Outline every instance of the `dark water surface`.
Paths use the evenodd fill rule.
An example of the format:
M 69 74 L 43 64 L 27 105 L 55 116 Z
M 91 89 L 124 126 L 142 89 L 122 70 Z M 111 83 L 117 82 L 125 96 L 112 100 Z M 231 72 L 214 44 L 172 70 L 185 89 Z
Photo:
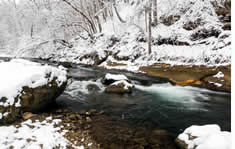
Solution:
M 79 111 L 82 109 L 96 109 L 105 111 L 106 114 L 124 119 L 130 122 L 133 126 L 138 125 L 143 125 L 143 127 L 148 127 L 152 129 L 157 128 L 165 129 L 175 136 L 181 132 L 186 128 L 192 125 L 219 124 L 223 130 L 230 131 L 231 124 L 231 94 L 227 93 L 211 91 L 206 89 L 202 89 L 193 87 L 172 86 L 166 79 L 148 77 L 138 74 L 126 73 L 115 71 L 99 70 L 92 68 L 88 68 L 77 66 L 77 68 L 71 68 L 69 74 L 72 78 L 64 94 L 58 100 L 61 104 L 75 111 Z M 112 73 L 121 73 L 126 75 L 135 84 L 135 88 L 132 94 L 126 94 L 122 95 L 114 94 L 107 94 L 102 92 L 103 86 L 100 82 L 100 80 L 107 72 Z M 88 84 L 95 84 L 101 88 L 101 91 L 93 91 L 89 92 L 86 88 Z

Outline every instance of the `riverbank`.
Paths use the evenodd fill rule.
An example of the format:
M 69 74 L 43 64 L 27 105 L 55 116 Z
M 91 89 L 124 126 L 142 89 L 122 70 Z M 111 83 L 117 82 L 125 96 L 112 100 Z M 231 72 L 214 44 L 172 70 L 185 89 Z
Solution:
M 61 134 L 65 138 L 69 141 L 67 144 L 66 148 L 71 149 L 116 149 L 125 148 L 132 149 L 153 148 L 176 149 L 176 146 L 174 142 L 175 138 L 171 137 L 167 131 L 159 129 L 150 130 L 144 127 L 133 127 L 124 120 L 118 119 L 114 117 L 109 116 L 102 111 L 98 111 L 94 109 L 87 110 L 82 110 L 79 112 L 72 112 L 66 109 L 57 108 L 49 111 L 37 114 L 33 114 L 27 113 L 28 117 L 27 121 L 30 120 L 33 125 L 35 122 L 44 124 L 43 123 L 47 122 L 46 125 L 51 124 L 52 123 L 55 129 L 60 128 L 57 132 Z M 12 125 L 17 128 L 21 128 L 22 124 L 26 122 L 26 119 L 22 119 Z M 27 138 L 27 142 L 28 144 L 37 142 L 39 140 L 35 140 L 32 138 Z M 53 120 L 58 122 L 53 124 Z M 32 130 L 37 128 L 31 127 Z M 43 143 L 41 146 L 43 147 Z

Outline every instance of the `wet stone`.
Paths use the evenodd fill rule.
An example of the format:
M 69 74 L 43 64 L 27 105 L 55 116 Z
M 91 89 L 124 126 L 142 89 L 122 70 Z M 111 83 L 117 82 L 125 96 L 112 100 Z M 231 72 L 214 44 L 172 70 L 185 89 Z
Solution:
M 98 112 L 97 111 L 96 109 L 92 109 L 87 112 L 91 113 L 92 115 Z
M 86 113 L 86 111 L 85 110 L 81 110 L 78 112 L 82 115 L 85 115 Z
M 74 120 L 78 119 L 77 118 L 75 114 L 70 114 L 69 117 L 69 119 Z
M 24 120 L 26 120 L 30 119 L 35 116 L 37 115 L 30 113 L 32 112 L 25 112 L 22 117 L 23 117 Z
M 92 119 L 90 117 L 86 117 L 86 121 L 90 123 L 91 121 L 92 123 Z
M 95 115 L 103 115 L 104 113 L 104 111 L 100 111 L 100 112 L 95 113 Z
M 91 125 L 87 124 L 89 125 L 84 126 L 84 129 L 87 130 L 91 128 Z
M 57 111 L 56 109 L 56 113 L 62 113 L 64 111 L 62 109 L 58 109 Z

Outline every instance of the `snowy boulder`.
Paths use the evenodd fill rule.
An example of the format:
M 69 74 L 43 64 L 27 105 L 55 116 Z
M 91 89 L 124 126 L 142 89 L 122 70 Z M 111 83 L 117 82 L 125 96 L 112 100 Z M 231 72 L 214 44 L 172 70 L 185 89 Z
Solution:
M 130 81 L 125 75 L 121 75 L 111 74 L 107 73 L 101 81 L 104 85 L 109 85 L 117 81 L 124 80 L 128 82 L 130 82 Z
M 181 134 L 180 134 L 176 140 L 176 144 L 181 148 L 179 149 L 231 149 L 231 134 L 230 132 L 222 131 L 221 130 L 219 126 L 214 124 L 215 125 L 210 125 L 198 126 L 194 125 L 188 128 Z
M 63 92 L 66 86 L 67 80 L 67 74 L 66 70 L 62 67 L 57 68 L 50 66 L 32 62 L 25 60 L 19 59 L 15 59 L 8 62 L 4 62 L 0 63 L 0 71 L 1 69 L 0 78 L 0 123 L 10 123 L 14 121 L 19 117 L 21 113 L 26 112 L 35 112 L 40 111 L 45 108 L 49 105 L 54 103 L 56 98 Z
M 131 93 L 133 88 L 134 88 L 134 86 L 125 80 L 120 80 L 122 81 L 118 81 L 113 83 L 106 88 L 105 87 L 105 92 L 108 93 L 120 93 L 118 94 L 127 93 Z

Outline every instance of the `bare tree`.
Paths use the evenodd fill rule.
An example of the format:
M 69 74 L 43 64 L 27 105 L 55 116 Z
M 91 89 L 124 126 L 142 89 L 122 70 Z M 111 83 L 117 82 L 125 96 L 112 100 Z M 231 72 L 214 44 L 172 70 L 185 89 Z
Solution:
M 89 28 L 94 32 L 92 33 L 96 33 L 96 29 L 94 24 L 92 20 L 87 17 L 86 14 L 82 13 L 84 12 L 82 11 L 76 7 L 70 2 L 67 0 L 61 0 L 63 1 L 67 4 L 77 12 L 84 18 L 85 18 L 85 19 L 89 24 Z
M 151 50 L 152 47 L 152 0 L 150 0 L 149 3 L 149 7 L 147 8 L 148 10 L 148 20 L 149 18 L 148 23 L 148 52 L 150 56 L 152 49 Z
M 120 22 L 125 23 L 126 23 L 126 21 L 122 19 L 122 18 L 119 13 L 116 6 L 116 2 L 114 1 L 113 7 L 114 7 L 115 12 L 117 16 L 120 21 Z

